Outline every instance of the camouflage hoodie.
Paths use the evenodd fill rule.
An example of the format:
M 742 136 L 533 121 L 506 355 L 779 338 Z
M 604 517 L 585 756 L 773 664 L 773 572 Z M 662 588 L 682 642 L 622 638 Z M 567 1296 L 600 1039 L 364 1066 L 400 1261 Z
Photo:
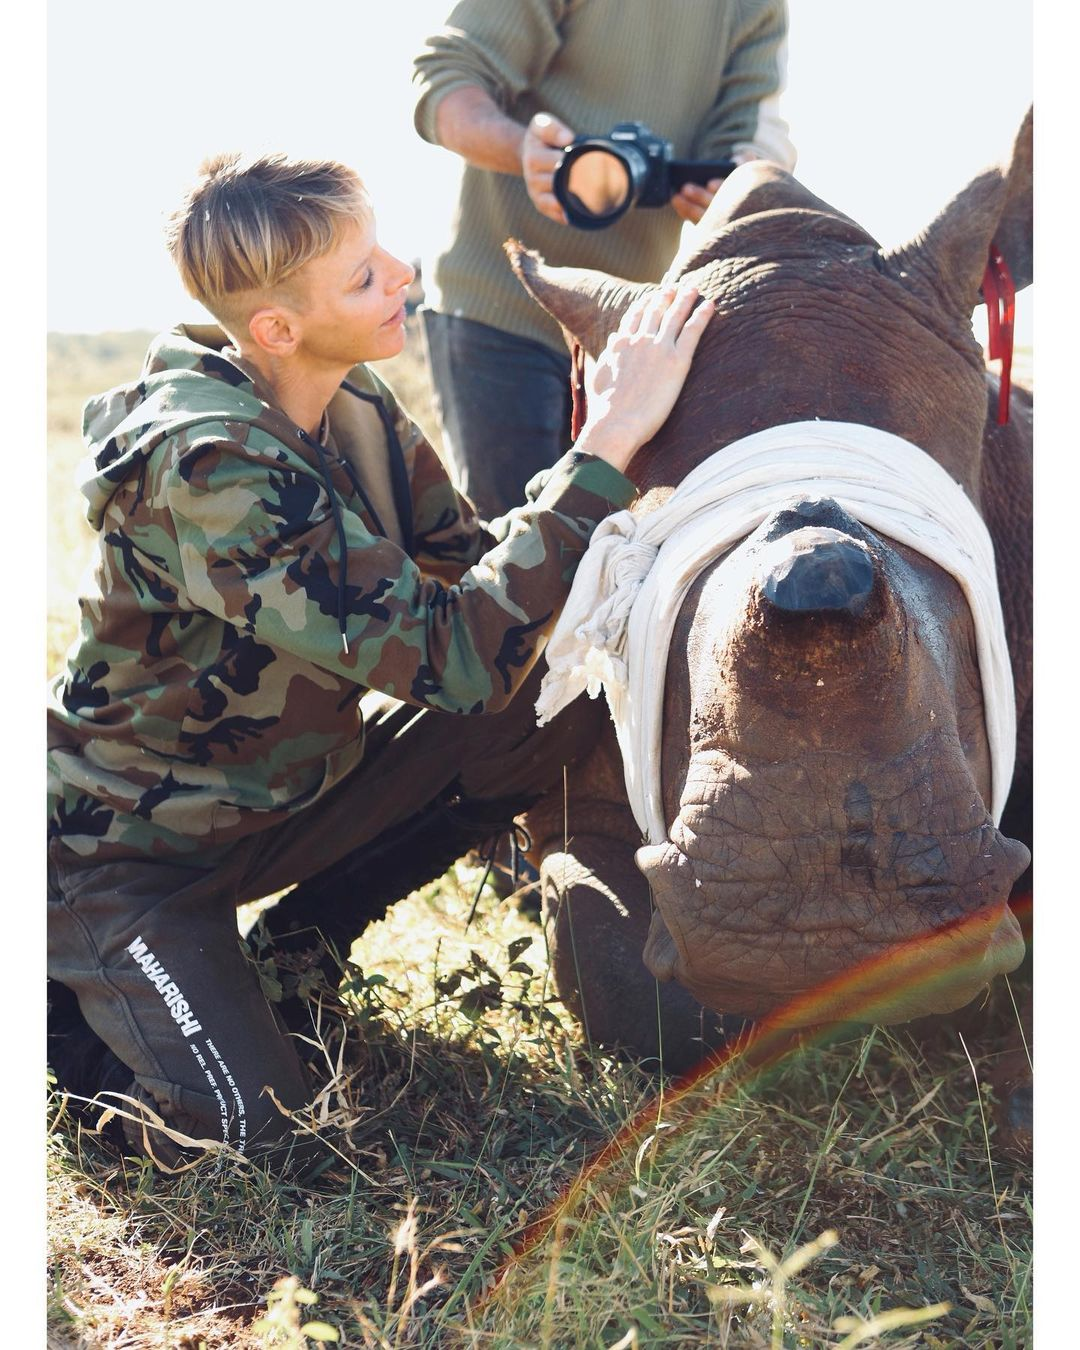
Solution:
M 153 342 L 139 380 L 88 402 L 83 429 L 92 458 L 83 488 L 99 542 L 92 582 L 80 600 L 81 630 L 62 674 L 51 684 L 49 715 L 49 831 L 82 856 L 98 859 L 212 851 L 310 805 L 359 763 L 364 747 L 358 699 L 367 686 L 416 704 L 455 713 L 495 712 L 504 707 L 531 668 L 564 602 L 575 568 L 598 521 L 633 498 L 631 482 L 605 462 L 572 451 L 530 485 L 528 503 L 482 530 L 470 505 L 454 491 L 434 451 L 373 374 L 358 366 L 333 399 L 317 441 L 293 424 L 218 330 L 181 326 Z

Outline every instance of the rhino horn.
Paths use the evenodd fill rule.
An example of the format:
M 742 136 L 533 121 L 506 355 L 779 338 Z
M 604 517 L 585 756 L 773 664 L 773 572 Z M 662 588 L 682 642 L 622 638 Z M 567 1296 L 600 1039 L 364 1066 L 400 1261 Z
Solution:
M 866 608 L 874 588 L 875 568 L 873 557 L 866 546 L 834 529 L 810 526 L 785 537 L 787 549 L 772 561 L 762 583 L 762 596 L 773 608 L 792 614 L 800 613 L 845 612 L 854 618 L 860 616 Z
M 503 245 L 515 274 L 535 300 L 562 325 L 564 332 L 574 339 L 593 357 L 598 356 L 608 337 L 617 327 L 626 309 L 633 300 L 656 289 L 652 284 L 631 282 L 597 270 L 549 266 L 539 254 L 527 248 L 514 238 Z
M 1018 290 L 1033 280 L 1032 251 L 1032 218 L 1033 120 L 1030 108 L 1017 136 L 1008 161 L 982 172 L 963 189 L 919 236 L 898 248 L 881 252 L 884 270 L 916 290 L 929 284 L 953 311 L 968 315 L 977 301 L 991 241 L 1002 251 Z

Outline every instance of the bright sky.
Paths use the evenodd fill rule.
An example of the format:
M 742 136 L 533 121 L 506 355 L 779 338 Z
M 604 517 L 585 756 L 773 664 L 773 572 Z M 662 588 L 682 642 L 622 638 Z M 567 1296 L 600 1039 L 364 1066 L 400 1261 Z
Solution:
M 422 256 L 448 207 L 458 161 L 421 141 L 412 128 L 411 60 L 425 36 L 444 20 L 452 0 L 410 0 L 381 8 L 368 0 L 218 5 L 206 12 L 136 0 L 97 0 L 92 4 L 54 2 L 49 7 L 48 328 L 69 331 L 163 327 L 201 312 L 176 281 L 161 241 L 162 223 L 205 154 L 222 149 L 273 148 L 336 157 L 357 166 L 373 193 L 383 243 L 406 258 Z M 1006 151 L 1032 94 L 1031 7 L 1022 0 L 906 0 L 899 6 L 862 0 L 791 0 L 789 87 L 782 106 L 800 155 L 796 174 L 809 188 L 870 229 L 884 243 L 900 242 L 923 226 L 969 177 Z M 1006 53 L 1010 79 L 992 81 Z M 1030 342 L 1024 317 L 1019 339 Z

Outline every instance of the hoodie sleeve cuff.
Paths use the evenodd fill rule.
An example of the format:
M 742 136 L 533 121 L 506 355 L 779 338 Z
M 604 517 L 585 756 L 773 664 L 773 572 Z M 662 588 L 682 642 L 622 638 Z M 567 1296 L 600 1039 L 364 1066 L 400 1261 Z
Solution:
M 637 497 L 637 489 L 630 479 L 608 462 L 586 452 L 570 449 L 552 468 L 534 503 L 537 508 L 550 509 L 559 504 L 559 509 L 566 509 L 561 500 L 567 491 L 582 491 L 602 500 L 607 505 L 603 514 L 628 507 Z

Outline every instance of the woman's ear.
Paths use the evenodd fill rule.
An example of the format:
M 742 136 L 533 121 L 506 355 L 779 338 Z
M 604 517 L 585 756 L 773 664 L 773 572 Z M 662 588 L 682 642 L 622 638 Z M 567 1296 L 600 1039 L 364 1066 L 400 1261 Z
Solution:
M 298 314 L 284 306 L 266 306 L 256 311 L 248 321 L 248 333 L 252 342 L 262 351 L 273 357 L 278 358 L 289 356 L 297 349 L 301 335 L 301 322 Z

